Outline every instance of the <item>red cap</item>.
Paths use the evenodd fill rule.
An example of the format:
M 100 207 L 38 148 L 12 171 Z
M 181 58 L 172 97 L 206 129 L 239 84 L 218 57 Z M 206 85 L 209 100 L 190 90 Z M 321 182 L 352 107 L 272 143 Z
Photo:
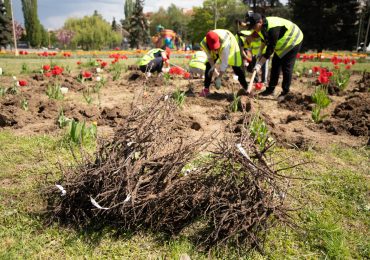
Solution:
M 208 46 L 210 50 L 214 50 L 220 48 L 220 43 L 219 36 L 213 31 L 209 31 L 206 35 L 206 41 Z

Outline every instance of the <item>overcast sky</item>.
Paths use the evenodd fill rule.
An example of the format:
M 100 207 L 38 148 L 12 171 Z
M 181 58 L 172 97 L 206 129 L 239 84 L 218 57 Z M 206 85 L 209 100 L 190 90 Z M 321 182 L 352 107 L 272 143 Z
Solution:
M 95 9 L 101 14 L 102 14 L 105 19 L 110 22 L 113 20 L 113 16 L 118 21 L 124 17 L 124 0 L 48 0 L 38 0 L 38 12 L 41 22 L 46 29 L 57 29 L 63 26 L 65 20 L 70 17 L 82 17 L 86 15 L 92 15 Z M 161 6 L 166 8 L 172 3 L 181 8 L 190 8 L 194 6 L 202 6 L 203 0 L 184 0 L 180 1 L 168 0 L 145 0 L 144 12 L 153 11 L 157 11 Z M 21 5 L 21 0 L 13 0 L 15 19 L 23 24 L 23 15 Z M 279 1 L 286 4 L 287 0 L 286 0 Z

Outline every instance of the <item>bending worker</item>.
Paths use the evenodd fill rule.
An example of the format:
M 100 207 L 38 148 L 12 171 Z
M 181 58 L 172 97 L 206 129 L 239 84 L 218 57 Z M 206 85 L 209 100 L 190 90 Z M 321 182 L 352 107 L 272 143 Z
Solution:
M 248 89 L 248 84 L 245 79 L 245 74 L 242 68 L 242 61 L 240 49 L 237 41 L 234 36 L 230 31 L 221 29 L 218 29 L 209 31 L 201 42 L 200 45 L 207 55 L 208 61 L 206 64 L 204 87 L 200 95 L 204 97 L 208 95 L 213 73 L 215 73 L 216 77 L 216 82 L 221 80 L 222 76 L 225 72 L 228 66 L 231 65 L 235 74 L 237 75 L 240 83 L 244 89 Z M 215 64 L 219 59 L 221 62 L 219 74 L 215 68 Z
M 256 63 L 260 56 L 266 52 L 266 46 L 262 42 L 260 36 L 256 33 L 252 31 L 248 30 L 242 30 L 235 35 L 240 47 L 242 55 L 243 63 L 244 66 L 248 72 L 253 72 L 254 67 Z M 262 65 L 262 73 L 261 78 L 262 76 L 261 82 L 265 83 L 267 82 L 268 68 L 268 60 Z M 258 75 L 255 76 L 255 82 L 260 82 Z
M 151 73 L 156 72 L 160 73 L 161 72 L 164 65 L 166 66 L 164 67 L 169 67 L 169 65 L 170 53 L 171 53 L 169 48 L 165 48 L 167 49 L 165 50 L 157 48 L 153 49 L 148 52 L 140 59 L 138 63 L 140 70 L 144 73 L 149 72 Z
M 282 100 L 289 91 L 291 83 L 293 70 L 297 54 L 301 47 L 303 39 L 303 34 L 297 25 L 285 19 L 277 17 L 264 17 L 258 13 L 248 13 L 246 17 L 246 23 L 247 29 L 252 30 L 259 34 L 262 40 L 267 46 L 266 52 L 257 62 L 253 70 L 259 71 L 268 58 L 274 53 L 272 61 L 272 65 L 270 79 L 268 86 L 260 95 L 265 96 L 272 95 L 276 86 L 277 86 L 280 72 L 281 69 L 283 73 L 282 91 L 278 99 Z
M 208 60 L 207 55 L 204 51 L 198 51 L 194 53 L 189 63 L 189 71 L 192 77 L 203 77 L 204 74 L 206 69 L 206 64 Z

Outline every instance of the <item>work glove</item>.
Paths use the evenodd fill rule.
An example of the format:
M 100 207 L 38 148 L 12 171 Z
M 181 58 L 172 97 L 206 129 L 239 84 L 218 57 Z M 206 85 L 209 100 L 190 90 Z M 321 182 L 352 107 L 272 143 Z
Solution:
M 253 70 L 257 72 L 259 72 L 260 71 L 262 66 L 258 63 L 257 63 L 254 68 Z
M 249 63 L 247 59 L 244 59 L 243 61 L 243 65 L 246 69 L 248 67 Z
M 217 77 L 215 80 L 215 85 L 216 89 L 220 89 L 222 84 L 221 79 L 221 77 Z

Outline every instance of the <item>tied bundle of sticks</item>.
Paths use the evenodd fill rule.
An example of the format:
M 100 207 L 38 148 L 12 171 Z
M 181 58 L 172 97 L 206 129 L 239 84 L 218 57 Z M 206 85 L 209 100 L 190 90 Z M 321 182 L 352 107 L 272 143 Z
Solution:
M 53 186 L 47 194 L 50 215 L 52 220 L 81 227 L 91 226 L 95 227 L 114 226 L 126 231 L 150 230 L 175 235 L 189 228 L 193 230 L 192 237 L 196 243 L 207 247 L 233 241 L 250 247 L 259 245 L 265 232 L 276 219 L 286 220 L 288 211 L 284 204 L 284 195 L 288 180 L 269 167 L 264 155 L 266 151 L 260 152 L 246 132 L 241 137 L 227 136 L 214 147 L 211 153 L 208 148 L 215 137 L 202 138 L 193 142 L 184 135 L 184 124 L 181 119 L 181 112 L 171 99 L 162 99 L 152 103 L 145 108 L 135 109 L 127 117 L 125 123 L 115 136 L 114 140 L 100 148 L 95 158 L 80 164 L 77 168 L 65 170 L 59 183 L 65 188 L 63 196 Z

